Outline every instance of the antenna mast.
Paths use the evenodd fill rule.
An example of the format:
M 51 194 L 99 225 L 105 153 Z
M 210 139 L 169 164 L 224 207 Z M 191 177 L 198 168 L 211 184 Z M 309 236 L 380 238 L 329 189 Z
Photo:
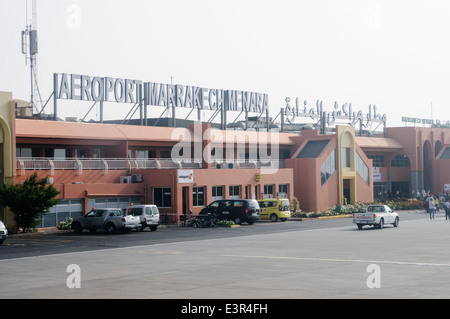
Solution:
M 31 107 L 37 109 L 34 92 L 35 90 L 34 83 L 36 80 L 36 85 L 37 91 L 36 70 L 36 55 L 38 52 L 37 27 L 37 11 L 36 0 L 32 0 L 32 19 L 31 24 L 29 24 L 28 17 L 28 0 L 26 0 L 27 19 L 26 23 L 26 27 L 25 31 L 22 31 L 22 54 L 25 54 L 26 58 L 26 63 L 29 59 L 30 63 L 30 89 L 31 93 L 30 102 Z

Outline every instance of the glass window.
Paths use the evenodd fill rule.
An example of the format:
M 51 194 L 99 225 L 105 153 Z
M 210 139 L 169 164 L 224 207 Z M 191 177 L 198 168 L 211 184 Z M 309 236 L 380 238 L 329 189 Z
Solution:
M 232 199 L 239 199 L 240 197 L 240 187 L 238 186 L 229 186 L 229 198 Z
M 171 207 L 171 188 L 154 188 L 154 204 L 159 207 Z
M 271 184 L 267 185 L 264 185 L 264 195 L 269 198 L 272 198 L 273 196 L 273 185 Z
M 367 166 L 362 159 L 358 153 L 356 151 L 356 169 L 358 173 L 363 179 L 368 185 L 369 183 L 369 170 Z
M 410 163 L 408 157 L 405 155 L 398 155 L 394 157 L 391 163 L 391 167 L 409 167 L 410 165 Z
M 373 167 L 385 167 L 384 155 L 367 155 L 367 157 L 373 161 Z
M 28 157 L 26 158 L 32 157 L 32 149 L 30 148 L 17 148 L 16 151 L 16 157 Z
M 336 153 L 336 149 L 334 149 L 322 165 L 321 168 L 321 185 L 323 186 L 328 180 L 336 170 L 336 159 L 335 155 Z
M 351 154 L 351 149 L 347 147 L 343 147 L 342 150 L 342 163 L 343 167 L 350 168 L 351 166 L 351 159 L 350 152 Z
M 213 201 L 223 199 L 223 186 L 213 186 L 212 189 L 212 199 Z
M 204 206 L 205 204 L 205 190 L 204 192 L 205 187 L 201 186 L 203 187 L 193 187 L 193 206 Z

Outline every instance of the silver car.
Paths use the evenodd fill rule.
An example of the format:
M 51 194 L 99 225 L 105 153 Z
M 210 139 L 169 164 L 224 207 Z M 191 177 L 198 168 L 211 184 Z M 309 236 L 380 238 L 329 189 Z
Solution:
M 7 231 L 6 227 L 2 221 L 0 219 L 0 245 L 4 243 L 3 242 L 7 239 L 8 235 L 8 231 Z
M 125 231 L 126 232 L 132 229 L 139 230 L 141 226 L 139 222 L 139 218 L 131 216 L 122 216 L 122 210 L 119 208 L 104 208 L 100 209 L 94 209 L 84 216 L 80 216 L 74 219 L 72 223 L 72 229 L 77 233 L 81 233 L 83 229 L 87 229 L 94 233 L 98 229 L 105 229 L 109 233 L 113 233 L 117 230 Z

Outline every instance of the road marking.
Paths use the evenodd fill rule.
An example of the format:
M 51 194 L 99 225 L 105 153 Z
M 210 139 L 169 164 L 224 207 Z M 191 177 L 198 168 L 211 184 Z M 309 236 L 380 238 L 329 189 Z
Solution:
M 433 263 L 411 262 L 395 261 L 379 260 L 375 261 L 371 260 L 342 259 L 338 258 L 323 258 L 301 257 L 274 256 L 262 256 L 240 255 L 219 255 L 225 257 L 252 258 L 257 259 L 276 259 L 289 260 L 308 261 L 331 262 L 341 262 L 358 263 L 381 264 L 407 265 L 418 266 L 425 266 L 446 267 L 450 267 L 450 263 Z

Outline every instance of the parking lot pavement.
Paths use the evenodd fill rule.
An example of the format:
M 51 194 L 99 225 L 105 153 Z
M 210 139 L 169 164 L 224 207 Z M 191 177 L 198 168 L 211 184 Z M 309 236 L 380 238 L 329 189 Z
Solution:
M 155 298 L 159 299 L 176 298 L 216 298 L 225 299 L 248 298 L 256 299 L 305 298 L 450 298 L 450 292 L 450 257 L 445 253 L 450 236 L 450 221 L 445 221 L 443 214 L 437 216 L 435 220 L 428 220 L 426 214 L 406 214 L 397 229 L 388 225 L 382 230 L 369 227 L 358 230 L 350 220 L 340 220 L 260 224 L 232 229 L 192 229 L 168 228 L 162 231 L 110 236 L 100 233 L 93 236 L 89 233 L 67 236 L 79 240 L 85 244 L 98 237 L 96 251 L 83 249 L 61 253 L 25 256 L 0 260 L 0 298 Z M 72 269 L 79 269 L 81 288 L 68 288 L 68 280 L 73 273 Z M 143 243 L 126 246 L 112 245 L 110 240 L 129 241 L 125 239 L 147 238 Z M 166 235 L 171 238 L 179 236 L 176 240 L 161 240 Z M 50 245 L 71 246 L 71 242 Z M 156 293 L 149 295 L 149 287 Z M 184 234 L 194 234 L 190 238 Z

